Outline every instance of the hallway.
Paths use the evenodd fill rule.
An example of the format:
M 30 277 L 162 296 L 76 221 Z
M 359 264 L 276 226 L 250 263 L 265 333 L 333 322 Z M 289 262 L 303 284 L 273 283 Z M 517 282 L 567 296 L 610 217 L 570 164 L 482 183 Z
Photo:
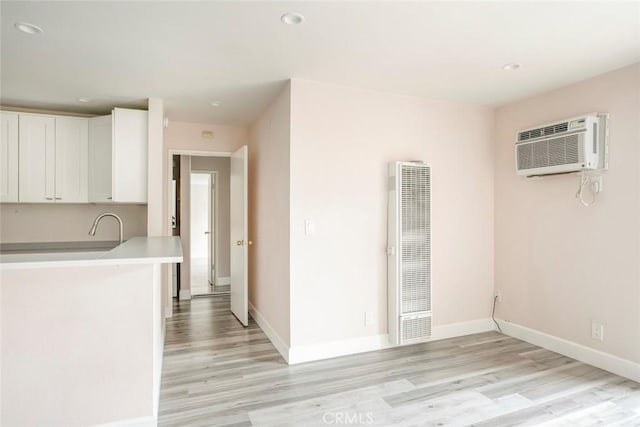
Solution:
M 477 425 L 496 426 L 549 423 L 553 425 L 640 425 L 640 384 L 634 382 L 527 343 L 493 332 L 349 356 L 292 366 L 288 366 L 251 318 L 249 327 L 243 328 L 229 311 L 229 296 L 195 298 L 174 303 L 174 316 L 167 324 L 159 419 L 159 426 L 265 426 L 269 425 L 316 426 L 343 424 L 350 420 L 352 425 Z

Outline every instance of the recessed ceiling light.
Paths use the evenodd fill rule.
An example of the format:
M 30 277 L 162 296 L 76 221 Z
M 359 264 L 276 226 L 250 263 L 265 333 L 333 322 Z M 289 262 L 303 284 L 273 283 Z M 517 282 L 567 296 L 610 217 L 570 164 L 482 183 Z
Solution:
M 20 31 L 29 34 L 39 34 L 43 32 L 43 29 L 33 24 L 21 22 L 15 24 L 15 28 L 16 28 Z
M 222 104 L 218 101 L 214 101 L 210 102 L 210 104 L 212 107 L 218 107 Z
M 302 14 L 298 13 L 287 13 L 281 16 L 281 20 L 284 24 L 291 25 L 296 25 L 301 24 L 305 21 L 305 17 Z
M 77 98 L 77 101 L 81 103 L 89 103 L 91 101 L 90 98 L 80 97 L 81 98 Z
M 521 64 L 516 62 L 511 62 L 506 64 L 501 68 L 506 71 L 511 71 L 518 70 L 520 67 L 521 69 Z

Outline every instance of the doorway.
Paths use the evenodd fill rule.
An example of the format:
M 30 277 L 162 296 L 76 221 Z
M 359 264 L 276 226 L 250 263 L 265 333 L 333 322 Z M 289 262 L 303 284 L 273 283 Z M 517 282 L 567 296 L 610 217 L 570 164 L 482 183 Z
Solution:
M 248 326 L 248 247 L 252 242 L 248 239 L 247 194 L 247 146 L 233 153 L 223 153 L 181 150 L 169 150 L 169 177 L 179 175 L 175 190 L 171 190 L 171 182 L 167 183 L 171 191 L 177 192 L 177 196 L 170 196 L 168 200 L 177 200 L 177 230 L 182 240 L 185 259 L 180 267 L 179 280 L 178 300 L 189 300 L 193 296 L 210 296 L 229 294 L 230 310 L 244 326 Z M 176 216 L 172 214 L 170 205 L 168 217 Z
M 216 227 L 217 212 L 216 193 L 216 177 L 219 172 L 213 171 L 196 172 L 192 169 L 191 173 L 190 206 L 190 220 L 191 293 L 194 296 L 229 292 L 228 285 L 220 285 L 217 279 L 216 252 L 217 241 L 219 233 Z

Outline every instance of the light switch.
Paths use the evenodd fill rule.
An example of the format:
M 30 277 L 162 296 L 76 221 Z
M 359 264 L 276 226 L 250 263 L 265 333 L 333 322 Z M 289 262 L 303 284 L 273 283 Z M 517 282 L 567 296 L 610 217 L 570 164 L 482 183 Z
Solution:
M 316 234 L 316 226 L 314 221 L 310 220 L 305 220 L 305 234 L 307 235 L 311 235 Z

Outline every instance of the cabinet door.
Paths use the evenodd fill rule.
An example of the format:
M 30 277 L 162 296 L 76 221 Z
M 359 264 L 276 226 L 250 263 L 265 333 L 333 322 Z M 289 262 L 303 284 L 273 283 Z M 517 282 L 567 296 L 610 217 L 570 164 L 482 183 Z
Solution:
M 53 203 L 55 195 L 54 189 L 55 179 L 55 119 L 51 116 L 46 116 L 19 114 L 19 202 Z
M 18 113 L 8 113 L 0 112 L 1 124 L 0 147 L 0 202 L 18 202 L 18 164 L 19 160 L 18 151 Z
M 112 115 L 89 118 L 89 202 L 107 203 L 112 201 Z
M 88 203 L 88 118 L 55 117 L 55 199 L 57 203 Z
M 114 202 L 129 203 L 147 203 L 148 140 L 148 111 L 121 109 L 114 109 L 113 113 L 112 182 L 112 192 Z

